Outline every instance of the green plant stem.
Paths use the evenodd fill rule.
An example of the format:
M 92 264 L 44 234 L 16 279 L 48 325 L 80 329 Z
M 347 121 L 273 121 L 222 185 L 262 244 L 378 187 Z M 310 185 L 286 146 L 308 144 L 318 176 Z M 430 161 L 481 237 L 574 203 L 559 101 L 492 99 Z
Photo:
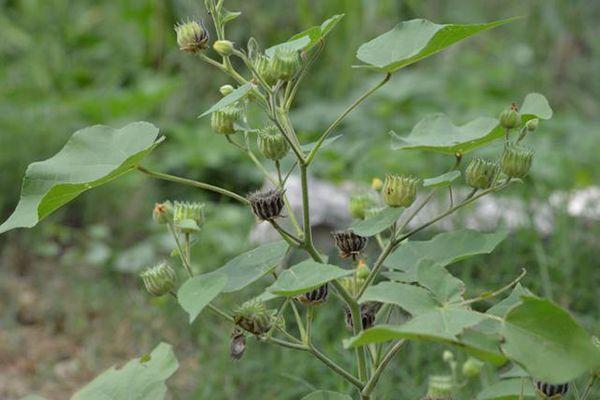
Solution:
M 376 386 L 382 374 L 387 366 L 398 352 L 401 350 L 406 340 L 401 340 L 392 346 L 392 347 L 384 356 L 380 364 L 379 364 L 370 378 L 367 382 L 361 394 L 363 396 L 369 396 L 372 392 Z
M 302 69 L 294 83 L 291 89 L 284 98 L 284 109 L 289 110 L 295 98 L 300 85 L 306 75 L 314 63 L 318 58 L 324 46 L 324 42 L 323 39 L 320 39 L 316 49 L 313 52 L 309 61 L 305 63 Z
M 373 87 L 368 90 L 358 98 L 335 119 L 331 124 L 323 133 L 309 154 L 306 160 L 306 164 L 310 164 L 313 160 L 324 141 L 346 116 L 351 112 L 366 99 L 372 94 L 389 81 L 391 77 L 391 73 L 387 73 L 382 81 L 381 81 Z
M 141 166 L 137 166 L 137 170 L 151 177 L 159 179 L 165 180 L 190 186 L 196 187 L 218 193 L 229 197 L 236 200 L 241 203 L 245 205 L 249 205 L 250 203 L 247 199 L 235 193 L 220 187 L 197 181 L 189 179 L 158 172 L 149 170 Z
M 460 303 L 462 305 L 467 305 L 484 300 L 495 297 L 512 288 L 525 276 L 527 272 L 525 268 L 523 268 L 519 276 L 508 284 L 501 288 L 490 293 L 485 293 L 481 295 L 471 299 L 465 300 Z
M 314 316 L 314 308 L 310 305 L 307 306 L 306 319 L 306 333 L 305 344 L 310 347 L 312 341 L 311 337 L 312 333 L 312 324 Z
M 305 341 L 306 333 L 302 319 L 298 310 L 294 302 L 292 301 L 291 305 L 296 321 L 297 326 L 303 343 Z
M 167 224 L 170 231 L 176 243 L 176 247 L 177 247 L 180 258 L 190 278 L 194 276 L 189 261 L 187 257 L 184 249 L 180 242 L 179 237 L 172 222 L 168 222 Z
M 350 373 L 333 361 L 311 344 L 308 351 L 321 361 L 334 372 L 341 376 L 358 389 L 362 390 L 364 386 L 363 382 Z
M 269 222 L 278 233 L 291 245 L 295 247 L 301 246 L 303 242 L 298 238 L 291 233 L 286 230 L 282 227 L 274 220 L 270 220 Z

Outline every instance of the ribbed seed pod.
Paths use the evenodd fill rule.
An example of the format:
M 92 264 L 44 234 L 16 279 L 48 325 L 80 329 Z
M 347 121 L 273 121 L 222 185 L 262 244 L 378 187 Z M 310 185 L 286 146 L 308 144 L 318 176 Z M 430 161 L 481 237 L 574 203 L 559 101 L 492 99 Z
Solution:
M 266 308 L 263 302 L 257 299 L 253 299 L 244 303 L 234 311 L 233 315 L 234 321 L 239 327 L 257 336 L 267 333 L 271 327 L 273 322 L 271 313 Z
M 356 259 L 364 249 L 367 243 L 368 239 L 365 237 L 356 234 L 351 230 L 347 230 L 341 231 L 332 232 L 332 236 L 339 251 L 342 258 L 347 258 L 351 257 L 354 259 Z
M 275 52 L 272 62 L 272 71 L 275 78 L 284 81 L 291 80 L 301 68 L 301 60 L 298 51 L 282 48 L 278 48 Z
M 283 135 L 279 132 L 275 126 L 270 126 L 261 130 L 258 134 L 257 142 L 260 152 L 267 158 L 274 161 L 277 161 L 283 158 L 289 151 L 289 144 Z
M 246 339 L 243 331 L 236 327 L 235 327 L 231 335 L 230 346 L 230 358 L 235 361 L 240 360 L 243 356 L 245 352 L 246 348 Z
M 453 380 L 451 376 L 441 375 L 443 376 L 430 376 L 429 378 L 427 394 L 424 400 L 452 400 Z
M 176 276 L 175 272 L 170 265 L 165 262 L 162 262 L 157 265 L 144 271 L 139 275 L 143 282 L 146 290 L 153 296 L 159 297 L 167 293 L 175 287 Z
M 390 174 L 386 176 L 382 191 L 384 202 L 391 207 L 408 207 L 413 203 L 416 198 L 417 186 L 420 181 L 418 178 Z
M 208 32 L 204 27 L 201 21 L 188 21 L 183 23 L 179 23 L 174 27 L 177 36 L 177 40 L 180 50 L 189 53 L 196 53 L 208 47 L 209 36 Z
M 299 301 L 305 304 L 312 305 L 319 305 L 327 301 L 328 297 L 328 285 L 327 283 L 311 291 L 296 297 L 298 301 Z
M 480 189 L 488 189 L 492 184 L 495 177 L 499 170 L 499 167 L 497 163 L 478 158 L 473 158 L 470 162 L 466 169 L 465 175 L 467 184 L 473 188 Z
M 253 212 L 260 220 L 267 221 L 272 220 L 279 217 L 284 206 L 283 192 L 277 189 L 267 189 L 251 193 L 248 197 Z
M 501 158 L 501 168 L 504 173 L 510 177 L 515 178 L 523 178 L 528 174 L 533 160 L 534 152 L 526 148 L 512 144 L 507 146 L 506 146 Z
M 176 228 L 177 228 L 184 233 L 194 233 L 198 232 L 205 221 L 204 212 L 205 204 L 201 203 L 181 202 L 174 202 L 174 211 L 173 222 Z
M 211 126 L 214 132 L 221 134 L 225 134 L 227 135 L 236 133 L 235 123 L 241 119 L 243 114 L 241 109 L 236 105 L 230 105 L 214 112 L 211 115 Z
M 569 383 L 559 384 L 551 384 L 536 380 L 534 383 L 537 391 L 540 396 L 544 399 L 558 400 L 563 396 L 567 394 L 569 389 Z
M 377 313 L 381 306 L 381 303 L 373 302 L 366 303 L 362 303 L 360 308 L 361 314 L 361 321 L 363 330 L 370 328 L 374 325 Z M 345 307 L 344 309 L 345 313 L 345 320 L 346 326 L 351 332 L 353 329 L 353 323 L 351 313 L 349 309 Z
M 254 60 L 254 68 L 256 71 L 263 79 L 268 85 L 273 85 L 277 80 L 274 74 L 273 70 L 272 59 L 263 54 L 258 54 Z

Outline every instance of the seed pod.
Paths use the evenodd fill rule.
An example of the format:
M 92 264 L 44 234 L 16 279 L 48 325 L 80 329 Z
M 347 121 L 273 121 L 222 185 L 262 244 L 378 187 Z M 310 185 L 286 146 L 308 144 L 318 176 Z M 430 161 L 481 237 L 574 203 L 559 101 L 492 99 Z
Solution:
M 270 126 L 263 129 L 259 132 L 257 141 L 259 149 L 264 156 L 269 159 L 275 161 L 282 159 L 289 151 L 289 146 L 287 141 L 283 135 L 279 132 L 275 126 Z
M 569 383 L 559 384 L 551 384 L 536 380 L 534 382 L 536 389 L 537 393 L 544 399 L 558 400 L 563 396 L 567 394 L 569 389 Z
M 483 362 L 473 357 L 469 357 L 465 362 L 462 367 L 462 372 L 465 377 L 469 378 L 473 378 L 478 376 L 481 372 L 483 368 L 484 364 Z
M 176 279 L 176 275 L 175 272 L 170 265 L 165 262 L 162 262 L 157 265 L 144 271 L 139 275 L 141 278 L 148 293 L 157 297 L 164 295 L 174 288 Z
M 501 126 L 506 129 L 512 129 L 519 126 L 521 123 L 521 116 L 518 110 L 518 107 L 516 103 L 512 103 L 509 108 L 501 112 L 499 118 Z
M 494 178 L 499 171 L 499 167 L 497 163 L 478 158 L 473 158 L 470 162 L 466 169 L 466 178 L 467 184 L 473 188 L 480 189 L 488 189 L 492 185 Z
M 174 28 L 177 36 L 177 40 L 180 50 L 191 54 L 200 52 L 202 50 L 207 48 L 209 39 L 208 31 L 204 28 L 203 23 L 198 21 L 188 21 L 186 22 L 177 24 Z
M 273 85 L 277 80 L 273 70 L 272 59 L 263 54 L 258 54 L 254 60 L 254 69 L 263 79 L 268 85 Z
M 161 203 L 156 203 L 153 212 L 153 219 L 159 224 L 165 224 L 173 220 L 174 212 L 172 203 L 170 201 L 166 201 Z
M 189 234 L 198 232 L 205 221 L 204 212 L 205 204 L 201 203 L 181 202 L 174 202 L 174 213 L 173 222 L 176 228 L 177 228 L 183 233 L 187 233 Z
M 298 52 L 294 50 L 282 48 L 277 48 L 272 61 L 272 67 L 273 75 L 277 80 L 287 81 L 291 80 L 301 68 L 301 61 Z
M 419 179 L 412 177 L 389 174 L 386 177 L 382 191 L 384 200 L 387 205 L 391 207 L 409 207 L 414 201 L 416 197 L 417 186 L 420 181 Z
M 225 40 L 218 40 L 213 43 L 213 48 L 217 53 L 223 57 L 227 57 L 231 55 L 233 53 L 234 47 L 233 43 L 231 41 Z
M 363 194 L 359 195 L 350 197 L 349 210 L 352 217 L 356 219 L 365 219 L 367 210 L 375 206 L 376 202 L 374 198 L 369 194 Z
M 245 352 L 246 348 L 246 339 L 243 331 L 236 327 L 233 331 L 231 335 L 230 346 L 230 358 L 235 361 L 240 360 L 243 356 Z
M 370 328 L 374 325 L 377 313 L 381 306 L 381 303 L 373 302 L 366 303 L 362 303 L 360 308 L 361 316 L 362 329 L 365 330 Z M 353 329 L 353 325 L 352 316 L 350 310 L 346 307 L 344 308 L 345 314 L 345 320 L 346 326 L 351 332 Z
M 526 125 L 527 131 L 532 132 L 536 131 L 539 125 L 539 120 L 538 118 L 534 118 L 526 122 Z
M 328 285 L 327 283 L 311 291 L 296 297 L 296 299 L 304 304 L 311 305 L 319 305 L 326 302 L 328 297 Z
M 235 127 L 235 123 L 241 119 L 243 115 L 242 110 L 236 105 L 230 105 L 216 111 L 211 114 L 211 127 L 216 133 L 229 135 L 230 134 L 234 134 L 236 131 Z
M 346 230 L 344 231 L 340 231 L 332 232 L 333 238 L 342 258 L 347 258 L 351 257 L 355 260 L 359 254 L 363 251 L 367 243 L 368 239 L 365 237 L 356 234 L 351 230 Z
M 452 376 L 441 375 L 443 376 L 430 376 L 429 378 L 427 394 L 424 400 L 452 400 L 452 391 L 454 386 Z
M 278 189 L 267 189 L 265 190 L 257 191 L 247 196 L 253 212 L 261 221 L 269 221 L 279 217 L 284 206 L 283 192 Z
M 273 320 L 271 313 L 266 308 L 263 302 L 257 299 L 252 299 L 242 304 L 241 306 L 234 310 L 233 316 L 235 324 L 241 328 L 257 336 L 263 335 L 270 330 Z
M 510 177 L 515 178 L 523 178 L 528 174 L 533 160 L 534 152 L 521 146 L 511 144 L 511 145 L 506 146 L 502 155 L 500 165 L 503 172 Z

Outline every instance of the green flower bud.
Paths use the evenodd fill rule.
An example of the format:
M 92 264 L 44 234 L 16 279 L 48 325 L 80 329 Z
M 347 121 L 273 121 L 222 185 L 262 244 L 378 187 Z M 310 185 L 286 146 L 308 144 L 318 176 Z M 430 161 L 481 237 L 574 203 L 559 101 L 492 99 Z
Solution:
M 268 189 L 266 190 L 256 191 L 247 196 L 250 203 L 251 209 L 258 219 L 262 221 L 268 221 L 279 217 L 284 206 L 283 192 L 277 189 Z
M 528 174 L 533 160 L 534 152 L 518 145 L 511 144 L 511 145 L 506 146 L 502 155 L 500 164 L 502 171 L 508 176 L 514 178 L 523 178 Z
M 223 85 L 219 88 L 219 92 L 224 96 L 225 96 L 229 94 L 234 91 L 234 87 L 231 85 L 225 84 L 227 85 Z
M 174 207 L 174 215 L 173 220 L 175 227 L 179 229 L 183 233 L 196 233 L 199 231 L 205 220 L 204 213 L 205 204 L 201 203 L 179 202 L 175 202 Z
M 172 203 L 170 201 L 166 201 L 162 203 L 156 203 L 153 212 L 153 218 L 157 223 L 162 224 L 170 223 L 173 219 L 174 211 Z
M 537 394 L 543 399 L 552 400 L 557 400 L 561 398 L 568 393 L 569 387 L 569 383 L 559 384 L 551 384 L 536 380 L 534 382 Z
M 327 283 L 311 291 L 296 297 L 296 299 L 304 304 L 313 305 L 318 305 L 322 304 L 326 302 L 328 298 L 328 285 Z
M 494 178 L 498 172 L 499 168 L 497 163 L 478 158 L 473 158 L 470 162 L 466 169 L 466 183 L 473 188 L 480 189 L 486 189 L 492 186 Z
M 274 321 L 272 313 L 266 309 L 265 304 L 261 301 L 255 298 L 244 303 L 234 310 L 233 316 L 235 324 L 241 328 L 257 336 L 263 335 L 269 331 Z
M 500 123 L 503 128 L 509 129 L 513 129 L 521 124 L 521 117 L 516 103 L 512 103 L 510 107 L 506 110 L 502 111 L 499 117 Z
M 235 105 L 230 105 L 223 108 L 212 113 L 211 118 L 211 124 L 212 128 L 216 133 L 229 135 L 230 134 L 234 134 L 236 131 L 235 127 L 235 123 L 242 118 L 242 110 Z
M 165 262 L 162 262 L 154 267 L 147 269 L 139 275 L 141 278 L 148 293 L 153 296 L 161 296 L 172 290 L 175 286 L 176 276 L 175 272 L 170 265 Z
M 356 277 L 357 280 L 363 282 L 366 280 L 370 273 L 370 269 L 366 264 L 364 260 L 360 260 L 358 266 L 355 271 Z
M 186 22 L 177 24 L 174 29 L 175 29 L 177 37 L 177 43 L 182 51 L 193 54 L 205 49 L 208 45 L 209 35 L 201 22 L 195 21 L 188 21 Z
M 478 376 L 481 372 L 483 368 L 484 364 L 483 362 L 473 357 L 469 357 L 465 362 L 462 367 L 462 372 L 465 377 L 469 378 L 473 378 Z
M 272 59 L 262 54 L 258 54 L 254 61 L 254 68 L 256 71 L 264 80 L 268 85 L 273 85 L 277 80 L 274 73 Z
M 332 236 L 339 251 L 342 258 L 348 258 L 352 257 L 355 261 L 360 254 L 364 249 L 368 241 L 367 238 L 354 233 L 352 230 L 346 230 L 344 231 L 340 231 L 332 232 Z
M 453 362 L 455 360 L 455 356 L 454 355 L 451 351 L 447 350 L 445 350 L 442 355 L 443 361 L 447 363 Z
M 536 131 L 539 125 L 539 120 L 537 117 L 526 122 L 526 127 L 527 131 L 532 132 Z
M 288 81 L 292 79 L 301 68 L 301 62 L 300 57 L 297 51 L 283 48 L 278 48 L 275 52 L 272 63 L 272 70 L 275 78 L 284 81 Z
M 420 181 L 418 178 L 388 174 L 385 179 L 384 185 L 382 190 L 384 202 L 391 207 L 408 207 L 413 203 L 416 198 L 417 185 Z
M 213 49 L 220 55 L 223 57 L 227 57 L 231 55 L 232 54 L 234 49 L 234 45 L 231 41 L 225 40 L 217 40 L 213 45 Z
M 289 151 L 289 146 L 287 141 L 283 135 L 279 132 L 275 126 L 270 126 L 261 130 L 258 134 L 258 147 L 261 153 L 267 158 L 274 161 L 277 161 L 283 158 Z
M 454 385 L 452 377 L 444 375 L 445 376 L 430 376 L 429 378 L 427 394 L 424 400 L 451 400 L 452 393 Z
M 377 178 L 373 178 L 371 186 L 373 190 L 378 191 L 380 191 L 383 187 L 383 182 L 380 178 L 376 177 Z
M 356 219 L 365 219 L 367 211 L 368 210 L 376 205 L 376 200 L 369 194 L 361 194 L 350 198 L 349 206 L 349 210 L 352 217 Z

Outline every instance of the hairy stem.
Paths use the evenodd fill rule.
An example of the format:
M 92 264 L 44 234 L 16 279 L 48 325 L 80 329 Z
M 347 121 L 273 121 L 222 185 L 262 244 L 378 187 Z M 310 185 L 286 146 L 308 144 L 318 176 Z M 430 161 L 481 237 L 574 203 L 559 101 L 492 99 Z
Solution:
M 366 384 L 361 394 L 364 396 L 369 396 L 375 388 L 382 374 L 387 366 L 398 352 L 401 350 L 406 340 L 401 340 L 392 346 L 392 347 L 384 356 L 380 364 L 379 364 L 369 380 Z

